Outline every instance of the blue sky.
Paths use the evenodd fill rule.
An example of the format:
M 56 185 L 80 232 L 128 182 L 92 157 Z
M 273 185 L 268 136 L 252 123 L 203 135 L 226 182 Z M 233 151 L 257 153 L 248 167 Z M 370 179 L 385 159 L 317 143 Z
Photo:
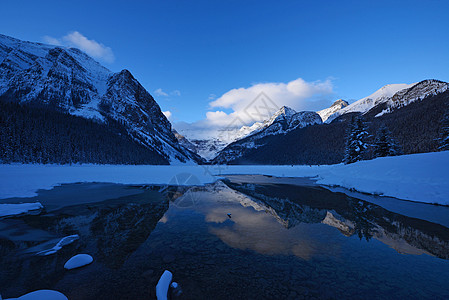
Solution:
M 249 89 L 254 85 L 273 93 L 277 105 L 284 105 L 284 101 L 296 109 L 320 109 L 339 98 L 350 100 L 363 98 L 387 83 L 410 83 L 429 78 L 449 81 L 449 17 L 449 1 L 209 1 L 2 1 L 0 23 L 1 33 L 30 41 L 47 41 L 51 38 L 62 42 L 70 33 L 77 32 L 82 36 L 103 45 L 109 58 L 97 58 L 114 72 L 126 68 L 153 94 L 164 111 L 170 111 L 174 122 L 184 121 L 191 122 L 205 119 L 207 111 L 211 119 L 230 115 L 239 109 L 235 101 L 246 95 L 250 97 Z M 300 87 L 294 91 L 296 96 L 290 99 L 289 86 Z

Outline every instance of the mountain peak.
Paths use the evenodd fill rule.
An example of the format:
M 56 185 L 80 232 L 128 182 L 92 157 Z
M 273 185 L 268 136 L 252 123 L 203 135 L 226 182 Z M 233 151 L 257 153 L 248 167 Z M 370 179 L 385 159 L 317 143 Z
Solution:
M 279 110 L 280 112 L 288 114 L 293 113 L 293 114 L 297 112 L 291 108 L 287 106 L 282 106 Z
M 348 102 L 342 99 L 338 99 L 328 108 L 321 110 L 317 112 L 320 116 L 323 122 L 325 122 L 329 117 L 337 112 L 342 109 L 348 106 L 349 105 Z
M 280 117 L 290 117 L 295 114 L 296 114 L 296 111 L 291 108 L 287 106 L 282 106 L 277 112 L 272 115 L 272 116 L 268 121 L 268 123 L 272 123 L 273 122 Z
M 331 107 L 335 107 L 337 106 L 341 108 L 348 106 L 349 104 L 348 102 L 342 99 L 339 99 L 335 101 L 331 106 Z
M 160 107 L 149 93 L 134 77 L 129 70 L 125 69 L 117 73 L 113 73 L 85 53 L 78 49 L 23 41 L 0 34 L 0 98 L 24 104 L 30 103 L 43 105 L 75 115 L 86 118 L 91 118 L 103 123 L 108 118 L 116 121 L 124 127 L 131 137 L 145 147 L 158 153 L 168 161 L 176 163 L 200 161 L 200 158 L 181 146 L 172 132 L 170 123 L 161 111 Z

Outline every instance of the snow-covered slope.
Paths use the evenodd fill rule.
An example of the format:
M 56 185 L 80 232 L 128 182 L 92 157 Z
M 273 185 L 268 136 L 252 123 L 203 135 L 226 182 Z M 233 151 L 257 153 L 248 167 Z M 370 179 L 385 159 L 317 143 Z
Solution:
M 375 116 L 378 117 L 386 113 L 389 113 L 398 108 L 403 107 L 415 101 L 425 99 L 427 96 L 439 94 L 449 89 L 449 84 L 445 82 L 430 79 L 421 81 L 421 82 L 409 84 L 394 84 L 386 85 L 369 96 L 361 99 L 337 111 L 333 114 L 329 116 L 325 122 L 329 123 L 339 116 L 347 113 L 358 112 L 364 114 L 378 106 L 384 105 L 384 109 Z
M 127 69 L 117 73 L 112 72 L 78 49 L 61 47 L 23 41 L 0 34 L 0 100 L 16 102 L 26 104 L 47 105 L 82 117 L 94 119 L 100 122 L 107 122 L 108 117 L 116 120 L 125 126 L 130 135 L 135 139 L 146 146 L 155 150 L 172 163 L 200 161 L 199 157 L 180 145 L 171 130 L 171 124 L 162 113 L 160 107 L 153 98 Z
M 297 112 L 289 107 L 283 106 L 268 120 L 263 123 L 259 128 L 250 133 L 250 135 L 258 135 L 259 138 L 263 136 L 277 134 L 282 134 L 297 128 L 302 128 L 310 125 L 321 124 L 322 122 L 321 118 L 318 114 L 314 112 L 306 111 Z
M 323 122 L 325 122 L 329 117 L 345 107 L 349 106 L 348 102 L 342 99 L 340 99 L 336 101 L 328 108 L 318 111 L 317 112 L 320 116 Z
M 216 163 L 226 163 L 242 156 L 246 150 L 257 148 L 265 144 L 260 140 L 267 136 L 284 134 L 295 129 L 318 124 L 322 124 L 322 119 L 317 113 L 308 111 L 297 112 L 290 108 L 285 106 L 283 106 L 268 120 L 264 122 L 253 131 L 246 136 L 230 144 L 220 151 L 213 161 Z
M 389 113 L 396 109 L 406 106 L 413 102 L 422 100 L 429 96 L 434 95 L 445 92 L 449 89 L 449 83 L 437 80 L 424 80 L 409 88 L 401 90 L 392 96 L 390 100 L 387 103 L 387 107 L 375 116 L 378 117 L 386 113 Z
M 329 123 L 336 118 L 344 114 L 354 112 L 366 113 L 377 105 L 387 102 L 398 92 L 412 87 L 417 83 L 411 84 L 390 84 L 383 87 L 372 94 L 353 103 L 345 107 L 331 115 L 327 118 L 326 123 Z
M 185 184 L 173 180 L 176 174 L 189 174 L 201 184 L 214 182 L 217 178 L 210 174 L 258 174 L 285 177 L 315 177 L 318 184 L 333 186 L 337 185 L 345 188 L 367 193 L 395 197 L 403 199 L 429 203 L 437 203 L 449 205 L 449 172 L 445 169 L 449 162 L 449 151 L 379 158 L 367 161 L 362 161 L 347 165 L 342 164 L 314 166 L 259 166 L 209 166 L 137 166 L 85 165 L 62 166 L 54 165 L 0 165 L 0 199 L 15 197 L 33 197 L 39 189 L 50 189 L 55 186 L 65 183 L 84 182 L 109 182 L 125 184 Z
M 215 138 L 203 139 L 195 139 L 191 140 L 192 144 L 194 144 L 196 149 L 195 153 L 196 153 L 202 157 L 207 160 L 209 160 L 215 157 L 218 152 L 225 148 L 228 144 L 228 143 L 218 138 L 214 137 Z

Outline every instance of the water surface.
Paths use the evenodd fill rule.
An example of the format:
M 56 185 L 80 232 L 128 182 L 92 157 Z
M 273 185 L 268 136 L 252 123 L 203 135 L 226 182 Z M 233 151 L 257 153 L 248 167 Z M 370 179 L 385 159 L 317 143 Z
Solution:
M 164 270 L 171 270 L 183 293 L 171 295 L 173 299 L 300 299 L 307 298 L 400 299 L 449 299 L 449 227 L 431 218 L 416 218 L 418 214 L 431 215 L 436 206 L 407 203 L 407 209 L 392 211 L 370 199 L 361 199 L 318 187 L 304 180 L 301 184 L 266 178 L 262 181 L 249 177 L 230 178 L 202 187 L 130 186 L 106 184 L 78 184 L 64 185 L 42 193 L 25 201 L 39 200 L 48 209 L 37 216 L 24 216 L 0 220 L 0 290 L 3 297 L 16 297 L 33 290 L 47 288 L 59 290 L 72 299 L 155 299 L 154 287 Z M 76 253 L 88 253 L 95 258 L 91 265 L 76 270 L 64 271 L 63 264 Z M 80 238 L 52 255 L 42 256 L 35 254 L 52 246 L 63 237 L 77 233 Z M 449 215 L 448 207 L 437 207 L 439 215 Z

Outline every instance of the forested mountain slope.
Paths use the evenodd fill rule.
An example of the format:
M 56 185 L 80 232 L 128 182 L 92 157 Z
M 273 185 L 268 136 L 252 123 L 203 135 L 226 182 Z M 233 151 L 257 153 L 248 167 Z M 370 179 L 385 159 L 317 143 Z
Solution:
M 266 136 L 257 141 L 258 145 L 252 148 L 239 147 L 240 141 L 227 146 L 241 153 L 239 157 L 228 157 L 228 160 L 224 160 L 225 156 L 220 153 L 213 162 L 220 163 L 225 162 L 229 164 L 329 164 L 340 163 L 343 159 L 345 147 L 345 134 L 352 116 L 361 116 L 366 123 L 370 137 L 367 143 L 373 143 L 377 131 L 383 126 L 387 127 L 405 154 L 420 153 L 438 151 L 439 145 L 438 140 L 442 126 L 441 122 L 449 104 L 449 90 L 436 94 L 432 92 L 417 99 L 404 106 L 390 107 L 389 113 L 379 114 L 387 108 L 386 103 L 381 103 L 363 114 L 359 112 L 352 112 L 341 115 L 328 124 L 321 124 L 295 129 L 285 134 Z M 368 151 L 365 158 L 372 158 L 372 152 Z
M 172 131 L 171 125 L 152 96 L 146 90 L 126 69 L 116 73 L 112 72 L 78 49 L 55 46 L 23 41 L 8 36 L 0 35 L 0 101 L 18 103 L 24 105 L 45 106 L 53 110 L 83 117 L 108 126 L 113 119 L 121 127 L 115 134 L 125 134 L 148 149 L 150 155 L 155 152 L 171 163 L 188 162 L 194 163 L 203 161 L 200 157 L 179 144 Z

